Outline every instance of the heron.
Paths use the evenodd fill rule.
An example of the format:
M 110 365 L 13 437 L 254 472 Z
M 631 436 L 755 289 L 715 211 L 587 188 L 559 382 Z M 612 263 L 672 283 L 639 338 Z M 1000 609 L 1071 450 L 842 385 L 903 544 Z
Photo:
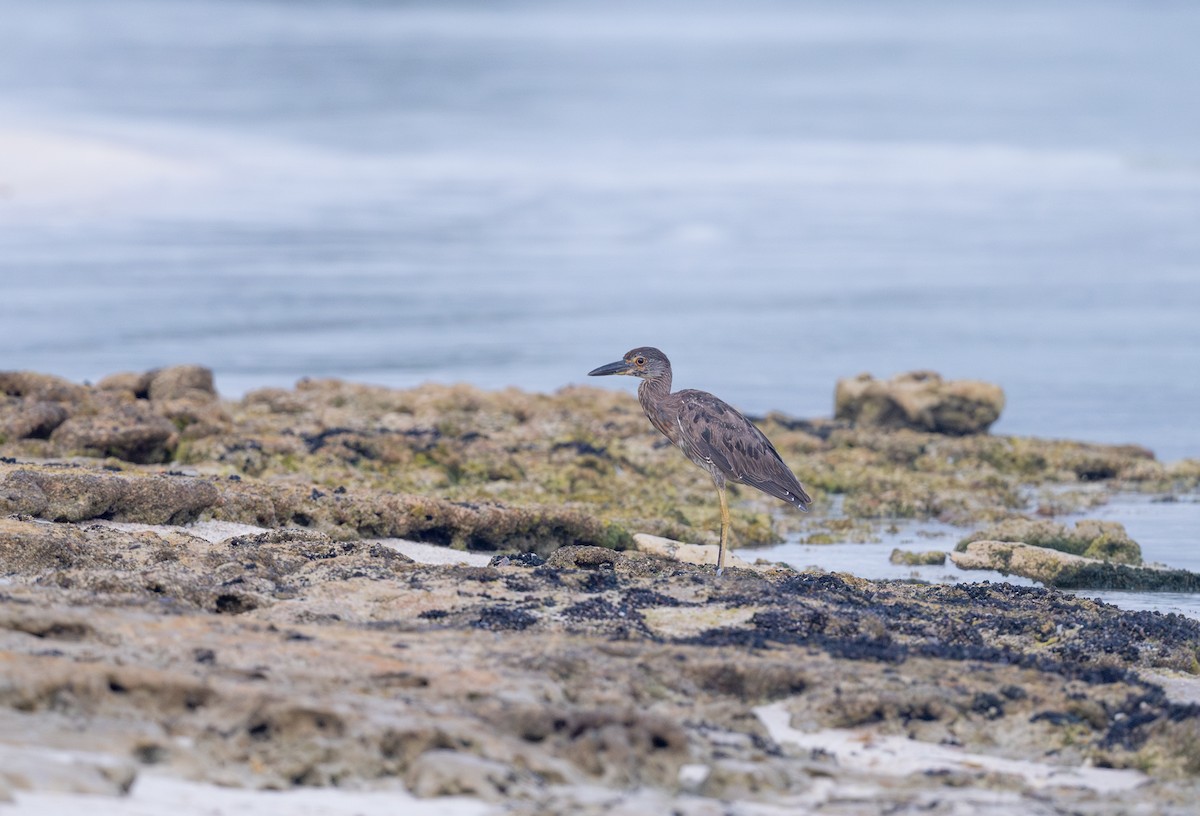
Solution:
M 639 347 L 627 352 L 621 360 L 601 366 L 589 372 L 588 376 L 626 375 L 640 378 L 638 400 L 650 422 L 691 460 L 709 473 L 716 487 L 720 501 L 721 523 L 717 575 L 723 575 L 731 527 L 726 490 L 727 482 L 745 484 L 784 501 L 806 512 L 812 500 L 765 434 L 736 409 L 710 393 L 689 389 L 672 392 L 672 369 L 668 357 L 656 347 Z

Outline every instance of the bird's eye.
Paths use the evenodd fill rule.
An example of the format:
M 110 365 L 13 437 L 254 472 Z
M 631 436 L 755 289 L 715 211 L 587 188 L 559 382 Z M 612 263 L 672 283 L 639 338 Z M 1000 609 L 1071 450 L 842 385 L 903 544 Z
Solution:
M 645 365 L 645 358 L 642 356 L 638 356 L 634 361 L 637 366 L 641 367 Z

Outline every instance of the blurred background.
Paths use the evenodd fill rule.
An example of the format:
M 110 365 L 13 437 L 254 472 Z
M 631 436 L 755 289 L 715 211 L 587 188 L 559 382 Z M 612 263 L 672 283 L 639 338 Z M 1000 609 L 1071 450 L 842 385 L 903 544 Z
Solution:
M 571 383 L 630 388 L 629 381 L 587 381 L 584 373 L 638 345 L 658 345 L 673 358 L 677 386 L 710 389 L 746 411 L 828 416 L 837 377 L 923 368 L 1000 383 L 1009 399 L 997 432 L 1145 444 L 1166 459 L 1200 455 L 1200 5 L 1189 1 L 845 2 L 344 2 L 340 0 L 0 0 L 0 366 L 93 380 L 111 372 L 190 362 L 211 366 L 224 396 L 316 375 L 405 387 L 429 380 L 550 391 Z

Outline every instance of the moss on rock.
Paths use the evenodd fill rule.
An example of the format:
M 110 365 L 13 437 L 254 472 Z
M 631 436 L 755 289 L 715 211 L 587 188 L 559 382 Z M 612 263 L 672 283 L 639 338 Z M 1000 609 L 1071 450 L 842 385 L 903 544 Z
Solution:
M 1071 554 L 1056 549 L 1009 541 L 971 540 L 950 556 L 960 569 L 987 569 L 1022 576 L 1049 586 L 1067 589 L 1090 589 L 1195 592 L 1200 591 L 1200 575 L 1186 570 L 1124 564 Z
M 946 553 L 941 551 L 924 551 L 920 552 L 903 550 L 895 547 L 889 557 L 890 563 L 911 566 L 934 565 L 943 565 L 946 560 Z
M 1140 546 L 1128 536 L 1122 524 L 1113 521 L 1079 520 L 1073 529 L 1053 521 L 1017 518 L 1006 520 L 966 536 L 956 547 L 963 552 L 971 542 L 984 540 L 1018 542 L 1093 559 L 1125 564 L 1138 565 L 1142 560 Z

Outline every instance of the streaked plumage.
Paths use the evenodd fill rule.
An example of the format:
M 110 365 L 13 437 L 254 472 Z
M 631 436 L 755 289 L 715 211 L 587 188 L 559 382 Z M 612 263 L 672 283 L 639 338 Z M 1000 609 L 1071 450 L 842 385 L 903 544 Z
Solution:
M 722 521 L 718 574 L 723 572 L 729 529 L 729 517 L 725 491 L 726 482 L 747 484 L 806 511 L 812 500 L 765 435 L 738 411 L 710 393 L 691 389 L 671 393 L 672 373 L 669 359 L 655 347 L 641 347 L 629 351 L 622 360 L 589 371 L 589 377 L 615 374 L 636 376 L 642 379 L 638 389 L 639 401 L 652 424 L 713 478 L 721 501 Z

